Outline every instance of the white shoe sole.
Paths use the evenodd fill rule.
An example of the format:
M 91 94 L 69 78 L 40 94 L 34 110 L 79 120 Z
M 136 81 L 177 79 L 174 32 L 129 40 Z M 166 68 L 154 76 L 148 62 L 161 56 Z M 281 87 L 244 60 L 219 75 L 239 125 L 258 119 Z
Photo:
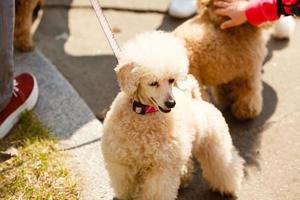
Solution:
M 33 75 L 34 82 L 34 86 L 32 92 L 27 100 L 25 101 L 23 105 L 22 105 L 6 119 L 0 127 L 0 139 L 1 139 L 7 135 L 12 128 L 18 121 L 20 118 L 21 113 L 25 111 L 25 110 L 29 110 L 33 109 L 37 102 L 38 98 L 38 87 L 37 82 L 34 76 Z

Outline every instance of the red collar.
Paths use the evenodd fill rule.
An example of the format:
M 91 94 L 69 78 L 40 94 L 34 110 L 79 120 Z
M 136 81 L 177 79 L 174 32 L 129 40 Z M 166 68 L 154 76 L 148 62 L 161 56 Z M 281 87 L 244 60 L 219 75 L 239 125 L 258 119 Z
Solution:
M 132 108 L 134 112 L 138 114 L 145 115 L 147 113 L 151 113 L 159 111 L 155 108 L 155 107 L 147 105 L 142 104 L 142 103 L 132 99 Z

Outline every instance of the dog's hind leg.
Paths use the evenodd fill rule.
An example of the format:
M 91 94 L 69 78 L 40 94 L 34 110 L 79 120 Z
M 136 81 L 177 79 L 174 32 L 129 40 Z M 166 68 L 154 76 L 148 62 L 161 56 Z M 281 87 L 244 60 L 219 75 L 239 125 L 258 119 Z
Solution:
M 243 165 L 244 161 L 239 155 L 232 143 L 231 137 L 229 133 L 228 127 L 221 113 L 217 109 L 210 105 L 207 111 L 208 115 L 205 121 L 205 126 L 201 133 L 198 134 L 194 143 L 193 150 L 193 155 L 201 164 L 204 179 L 206 180 L 213 189 L 225 194 L 231 195 L 235 195 L 241 184 L 243 176 Z M 202 122 L 198 124 L 203 124 L 203 120 Z

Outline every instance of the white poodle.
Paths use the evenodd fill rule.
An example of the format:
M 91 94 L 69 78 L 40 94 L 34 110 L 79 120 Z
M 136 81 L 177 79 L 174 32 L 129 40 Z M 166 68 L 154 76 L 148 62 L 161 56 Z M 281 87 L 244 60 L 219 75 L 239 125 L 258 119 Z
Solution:
M 116 197 L 123 200 L 131 199 L 150 200 L 171 200 L 176 199 L 182 176 L 186 176 L 189 168 L 188 164 L 192 156 L 201 163 L 204 178 L 214 190 L 218 190 L 222 193 L 234 195 L 241 185 L 243 174 L 243 165 L 244 161 L 239 155 L 233 144 L 227 125 L 221 113 L 212 105 L 199 98 L 197 81 L 187 74 L 189 64 L 186 50 L 182 41 L 169 33 L 154 31 L 141 34 L 126 44 L 123 50 L 125 58 L 116 68 L 117 76 L 122 91 L 118 94 L 111 107 L 104 122 L 102 142 L 102 149 L 106 165 Z

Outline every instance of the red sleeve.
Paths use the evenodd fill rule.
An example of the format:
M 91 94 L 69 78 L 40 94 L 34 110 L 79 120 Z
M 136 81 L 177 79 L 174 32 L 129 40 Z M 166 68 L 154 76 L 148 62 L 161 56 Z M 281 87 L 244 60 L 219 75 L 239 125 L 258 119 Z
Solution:
M 276 0 L 250 0 L 250 1 L 246 9 L 246 15 L 248 22 L 254 25 L 258 25 L 262 23 L 270 20 L 270 21 L 278 19 L 280 17 L 277 12 L 278 8 L 277 7 Z

